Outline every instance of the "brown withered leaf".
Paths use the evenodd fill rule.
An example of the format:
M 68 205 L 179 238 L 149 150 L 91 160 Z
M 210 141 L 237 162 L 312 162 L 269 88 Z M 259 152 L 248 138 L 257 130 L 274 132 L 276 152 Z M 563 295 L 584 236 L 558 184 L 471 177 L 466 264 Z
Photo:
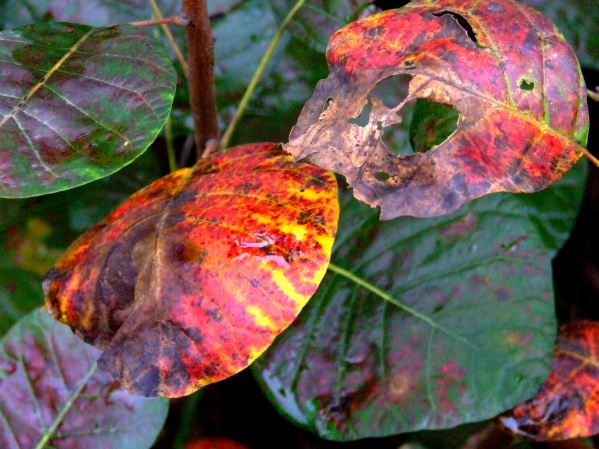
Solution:
M 339 208 L 335 175 L 310 164 L 297 163 L 276 144 L 264 143 L 236 147 L 202 161 L 192 168 L 176 171 L 134 194 L 100 223 L 83 234 L 67 251 L 47 275 L 44 284 L 47 306 L 54 317 L 69 326 L 88 343 L 105 350 L 97 362 L 100 368 L 110 373 L 130 391 L 147 396 L 156 395 L 171 397 L 186 395 L 209 383 L 223 379 L 245 368 L 270 345 L 275 337 L 291 323 L 317 288 L 327 269 L 337 225 Z
M 386 11 L 349 24 L 331 37 L 326 51 L 331 75 L 318 83 L 312 98 L 308 101 L 284 148 L 298 159 L 305 159 L 322 167 L 343 174 L 353 188 L 357 198 L 373 206 L 380 206 L 382 220 L 407 215 L 426 217 L 449 213 L 474 198 L 497 191 L 528 192 L 540 190 L 559 179 L 579 158 L 588 133 L 588 116 L 585 87 L 575 55 L 553 24 L 537 12 L 512 0 L 475 1 L 471 0 L 418 0 L 400 9 Z M 386 128 L 400 123 L 402 108 L 418 97 L 453 107 L 460 115 L 456 131 L 432 151 L 402 157 L 390 152 L 381 139 Z M 388 77 L 411 75 L 409 94 L 399 105 L 389 108 L 379 99 L 369 95 L 379 82 Z M 367 124 L 359 122 L 367 112 Z

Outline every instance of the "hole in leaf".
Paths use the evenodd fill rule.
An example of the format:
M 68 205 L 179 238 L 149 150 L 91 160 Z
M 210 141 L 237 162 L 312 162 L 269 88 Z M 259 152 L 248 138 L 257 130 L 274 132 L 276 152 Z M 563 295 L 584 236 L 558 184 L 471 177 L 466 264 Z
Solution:
M 367 102 L 364 106 L 361 113 L 358 117 L 351 118 L 347 120 L 348 123 L 357 125 L 361 127 L 365 127 L 369 122 L 370 113 L 372 109 L 372 104 L 369 98 Z
M 385 182 L 386 181 L 390 178 L 390 174 L 386 172 L 382 171 L 379 171 L 374 174 L 375 179 L 381 182 Z
M 531 91 L 533 90 L 535 84 L 534 82 L 530 82 L 525 79 L 522 79 L 519 85 L 519 86 L 522 90 Z
M 393 108 L 399 104 L 407 97 L 409 90 L 409 83 L 412 78 L 412 75 L 404 74 L 400 74 L 383 79 L 377 83 L 377 84 L 370 92 L 369 97 L 378 99 L 380 101 L 388 108 Z
M 331 106 L 333 102 L 333 99 L 329 97 L 326 101 L 322 108 L 321 113 L 322 114 L 328 110 Z
M 442 11 L 438 13 L 433 13 L 434 16 L 438 17 L 442 17 L 449 14 L 456 20 L 460 27 L 464 29 L 472 42 L 475 43 L 478 48 L 485 48 L 481 45 L 480 45 L 476 37 L 476 34 L 473 28 L 470 24 L 464 17 L 457 13 L 451 11 L 445 10 L 447 11 Z
M 445 141 L 457 128 L 457 124 L 459 117 L 459 112 L 449 106 L 433 102 L 426 99 L 417 99 L 416 102 L 412 119 L 409 130 L 409 138 L 410 144 L 414 152 L 426 152 Z

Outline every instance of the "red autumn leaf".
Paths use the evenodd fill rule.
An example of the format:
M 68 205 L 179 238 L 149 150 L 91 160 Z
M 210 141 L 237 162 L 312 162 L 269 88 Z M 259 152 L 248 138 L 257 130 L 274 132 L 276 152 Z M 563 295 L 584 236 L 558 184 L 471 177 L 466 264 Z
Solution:
M 589 436 L 599 433 L 599 323 L 588 321 L 576 321 L 563 326 L 560 330 L 554 351 L 553 361 L 550 374 L 536 396 L 498 417 L 499 423 L 518 436 L 539 441 L 562 440 Z
M 381 219 L 390 219 L 401 215 L 434 216 L 452 212 L 471 199 L 497 191 L 528 192 L 540 190 L 559 179 L 579 158 L 588 133 L 588 116 L 585 87 L 575 55 L 552 23 L 537 12 L 512 0 L 475 1 L 471 0 L 442 0 L 433 2 L 420 0 L 396 10 L 391 10 L 354 22 L 331 36 L 327 50 L 330 76 L 319 82 L 312 98 L 307 102 L 285 148 L 298 159 L 304 159 L 345 176 L 358 199 L 381 208 Z M 461 114 L 456 131 L 437 147 L 428 152 L 401 157 L 391 152 L 380 139 L 386 128 L 400 123 L 402 108 L 417 97 L 454 107 Z M 378 83 L 388 77 L 411 75 L 408 98 L 392 109 L 369 95 Z M 356 119 L 371 106 L 367 124 L 361 126 Z
M 270 345 L 274 338 L 291 323 L 318 286 L 327 268 L 338 219 L 337 187 L 333 174 L 308 164 L 297 164 L 275 144 L 265 143 L 237 147 L 203 161 L 190 169 L 182 169 L 160 179 L 133 195 L 100 223 L 81 236 L 68 250 L 47 275 L 44 284 L 47 306 L 54 317 L 70 326 L 82 339 L 105 351 L 98 361 L 100 368 L 110 373 L 131 391 L 139 394 L 174 397 L 188 394 L 207 384 L 223 379 L 245 368 Z

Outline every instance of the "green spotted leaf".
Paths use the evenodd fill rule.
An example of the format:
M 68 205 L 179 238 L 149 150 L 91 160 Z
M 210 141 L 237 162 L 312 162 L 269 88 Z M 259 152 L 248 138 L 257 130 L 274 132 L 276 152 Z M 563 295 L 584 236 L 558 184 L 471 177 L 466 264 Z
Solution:
M 100 28 L 64 23 L 51 23 L 23 27 L 0 33 L 0 197 L 27 197 L 68 189 L 106 176 L 122 168 L 142 153 L 156 137 L 170 111 L 174 94 L 176 75 L 168 56 L 151 37 L 129 25 Z
M 58 449 L 77 448 L 115 448 L 144 449 L 150 447 L 159 432 L 168 412 L 168 401 L 161 398 L 150 399 L 129 394 L 108 376 L 93 367 L 100 351 L 84 343 L 72 333 L 69 328 L 52 319 L 44 308 L 40 308 L 20 320 L 0 341 L 0 448 L 5 449 L 35 448 L 44 438 L 48 438 L 46 447 Z
M 534 394 L 548 373 L 556 330 L 551 275 L 551 257 L 567 237 L 566 229 L 572 226 L 582 194 L 580 182 L 584 177 L 584 164 L 579 164 L 557 184 L 539 194 L 520 196 L 499 193 L 474 201 L 449 216 L 426 220 L 406 217 L 388 222 L 379 222 L 376 211 L 343 195 L 339 228 L 331 265 L 320 287 L 294 323 L 278 337 L 265 354 L 252 365 L 257 380 L 274 404 L 292 421 L 328 439 L 348 440 L 389 435 L 427 429 L 440 429 L 489 418 Z M 336 266 L 371 284 L 396 302 L 386 301 L 340 271 Z

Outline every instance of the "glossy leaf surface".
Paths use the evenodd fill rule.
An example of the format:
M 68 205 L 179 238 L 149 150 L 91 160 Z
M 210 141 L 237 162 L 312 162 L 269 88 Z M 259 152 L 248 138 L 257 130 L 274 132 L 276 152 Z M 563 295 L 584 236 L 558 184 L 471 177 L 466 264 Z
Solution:
M 79 394 L 75 394 L 90 371 L 100 352 L 74 336 L 69 328 L 57 322 L 42 308 L 29 314 L 10 330 L 0 342 L 0 447 L 7 449 L 34 448 L 65 406 L 67 411 L 48 443 L 49 447 L 60 449 L 99 448 L 103 447 L 141 449 L 150 447 L 164 422 L 168 408 L 168 401 L 160 398 L 149 399 L 129 394 L 106 374 L 96 370 L 88 380 Z
M 163 178 L 135 194 L 100 223 L 80 237 L 47 275 L 44 286 L 48 307 L 56 318 L 69 325 L 85 340 L 105 350 L 98 362 L 100 368 L 109 372 L 131 391 L 145 395 L 179 396 L 191 393 L 204 385 L 227 377 L 243 369 L 268 347 L 276 335 L 290 324 L 319 285 L 328 264 L 338 219 L 337 186 L 333 175 L 309 164 L 297 164 L 275 144 L 253 144 L 234 148 L 204 161 L 191 169 L 182 169 Z
M 482 198 L 465 206 L 464 210 L 447 217 L 425 220 L 406 218 L 389 222 L 379 222 L 374 211 L 345 195 L 333 262 L 375 285 L 395 299 L 433 320 L 437 328 L 336 274 L 329 273 L 300 316 L 252 366 L 264 390 L 278 408 L 294 422 L 328 439 L 345 440 L 396 434 L 423 429 L 439 429 L 492 417 L 533 394 L 548 373 L 555 330 L 550 264 L 552 255 L 568 236 L 556 222 L 567 228 L 573 224 L 582 193 L 580 183 L 584 176 L 581 164 L 548 190 L 524 197 L 505 194 Z
M 0 175 L 0 197 L 26 197 L 68 189 L 105 176 L 123 167 L 144 151 L 155 138 L 170 111 L 176 80 L 174 69 L 164 50 L 147 34 L 127 25 L 104 28 L 93 28 L 82 25 L 62 23 L 48 23 L 0 32 Z
M 434 216 L 450 213 L 472 199 L 497 191 L 528 192 L 540 190 L 559 179 L 581 155 L 581 146 L 586 144 L 588 124 L 585 87 L 575 55 L 552 23 L 532 9 L 511 0 L 476 2 L 469 0 L 424 1 L 420 0 L 400 9 L 387 11 L 352 23 L 332 36 L 327 49 L 330 76 L 319 83 L 312 98 L 307 102 L 285 148 L 298 159 L 306 159 L 322 167 L 344 174 L 357 198 L 381 209 L 381 218 L 388 219 L 403 215 Z M 460 113 L 457 131 L 433 151 L 401 157 L 390 152 L 380 140 L 385 128 L 399 124 L 403 104 L 421 97 L 453 107 Z M 382 79 L 405 74 L 412 76 L 409 94 L 403 103 L 387 108 L 382 98 L 369 98 L 372 106 L 366 125 L 355 123 L 369 100 L 368 95 Z
M 591 436 L 599 433 L 599 324 L 591 321 L 576 321 L 564 325 L 560 330 L 555 348 L 551 371 L 545 383 L 534 397 L 497 418 L 503 426 L 520 437 L 542 441 L 561 440 Z

